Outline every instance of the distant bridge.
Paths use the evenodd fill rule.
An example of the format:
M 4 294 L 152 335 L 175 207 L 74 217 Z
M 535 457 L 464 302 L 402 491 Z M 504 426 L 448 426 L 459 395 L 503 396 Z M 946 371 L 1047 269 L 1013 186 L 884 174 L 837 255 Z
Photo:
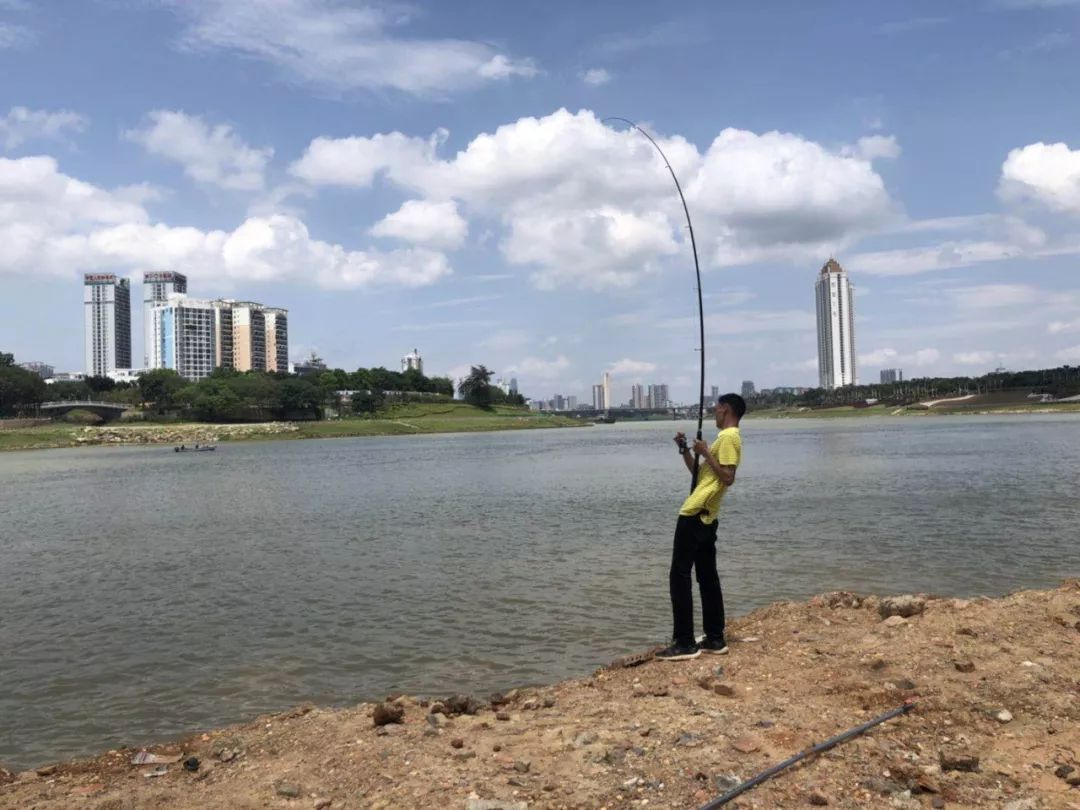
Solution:
M 43 403 L 40 407 L 40 415 L 57 418 L 66 414 L 73 410 L 84 410 L 95 414 L 107 421 L 118 418 L 132 406 L 122 404 L 92 401 L 56 401 Z

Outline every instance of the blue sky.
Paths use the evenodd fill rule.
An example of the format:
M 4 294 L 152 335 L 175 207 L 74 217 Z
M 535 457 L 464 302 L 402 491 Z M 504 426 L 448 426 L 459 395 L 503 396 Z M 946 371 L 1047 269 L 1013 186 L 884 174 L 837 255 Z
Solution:
M 812 283 L 821 264 L 835 254 L 856 284 L 859 376 L 865 383 L 893 365 L 913 376 L 1080 363 L 1080 105 L 1080 3 L 1067 0 L 981 0 L 895 4 L 847 2 L 681 3 L 678 8 L 634 2 L 381 4 L 330 0 L 0 0 L 0 348 L 75 371 L 82 365 L 81 272 L 112 271 L 133 276 L 136 303 L 142 270 L 176 269 L 188 274 L 190 295 L 242 297 L 289 308 L 293 359 L 315 350 L 335 367 L 391 366 L 417 346 L 429 372 L 456 375 L 476 362 L 519 380 L 527 396 L 586 395 L 605 370 L 613 371 L 617 398 L 627 400 L 632 382 L 667 382 L 675 399 L 692 400 L 696 382 L 694 283 L 685 230 L 670 181 L 647 142 L 602 118 L 623 115 L 649 127 L 667 151 L 687 191 L 703 262 L 709 384 L 807 385 L 816 381 Z M 134 312 L 134 357 L 141 357 L 141 312 Z

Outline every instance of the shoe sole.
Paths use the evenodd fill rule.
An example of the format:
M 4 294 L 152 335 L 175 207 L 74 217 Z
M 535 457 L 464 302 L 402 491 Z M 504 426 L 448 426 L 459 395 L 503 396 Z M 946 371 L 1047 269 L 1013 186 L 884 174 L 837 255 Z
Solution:
M 701 655 L 701 650 L 694 651 L 696 652 L 675 656 L 656 656 L 656 660 L 671 662 L 695 659 Z
M 722 649 L 716 649 L 702 648 L 701 652 L 708 654 L 717 655 L 727 655 L 730 649 L 725 645 Z

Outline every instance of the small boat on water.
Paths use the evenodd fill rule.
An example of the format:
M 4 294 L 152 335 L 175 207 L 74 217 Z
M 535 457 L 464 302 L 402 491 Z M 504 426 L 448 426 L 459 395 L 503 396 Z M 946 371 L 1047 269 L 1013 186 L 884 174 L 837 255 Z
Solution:
M 210 445 L 196 445 L 193 447 L 187 447 L 184 445 L 174 447 L 174 451 L 178 453 L 181 452 L 212 452 L 216 450 L 216 446 Z
M 613 417 L 609 416 L 600 416 L 595 419 L 596 424 L 614 424 L 617 420 Z

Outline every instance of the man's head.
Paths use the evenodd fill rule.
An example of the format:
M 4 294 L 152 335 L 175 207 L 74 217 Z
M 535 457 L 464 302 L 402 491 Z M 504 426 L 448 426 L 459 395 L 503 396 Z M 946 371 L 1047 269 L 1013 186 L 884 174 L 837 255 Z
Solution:
M 720 397 L 717 401 L 715 413 L 717 427 L 737 426 L 746 411 L 746 402 L 739 394 L 729 393 Z

